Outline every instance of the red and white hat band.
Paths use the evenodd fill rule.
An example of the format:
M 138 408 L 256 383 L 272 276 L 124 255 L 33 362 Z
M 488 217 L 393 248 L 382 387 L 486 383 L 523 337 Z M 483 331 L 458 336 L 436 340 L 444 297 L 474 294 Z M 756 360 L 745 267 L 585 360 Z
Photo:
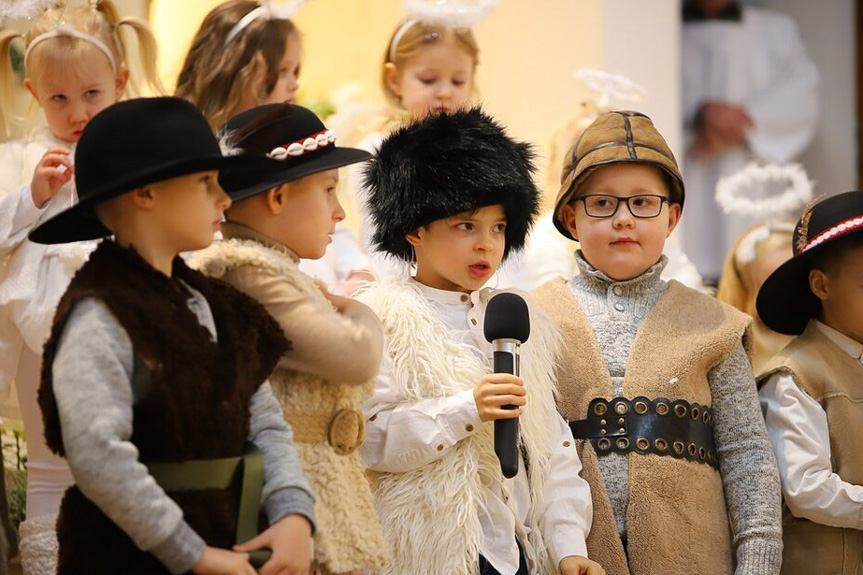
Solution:
M 863 214 L 846 220 L 820 233 L 807 243 L 801 251 L 801 253 L 805 252 L 825 242 L 855 230 L 863 228 Z
M 292 143 L 276 147 L 267 154 L 268 157 L 279 160 L 289 160 L 315 151 L 323 147 L 335 144 L 336 136 L 332 130 L 323 130 L 323 131 Z

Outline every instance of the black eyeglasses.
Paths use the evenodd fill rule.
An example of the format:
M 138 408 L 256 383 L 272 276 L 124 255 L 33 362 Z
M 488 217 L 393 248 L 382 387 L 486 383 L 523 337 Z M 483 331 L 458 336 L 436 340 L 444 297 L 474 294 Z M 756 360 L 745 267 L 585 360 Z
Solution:
M 578 197 L 574 200 L 583 202 L 587 215 L 596 218 L 608 218 L 614 216 L 621 202 L 625 203 L 633 217 L 646 219 L 657 217 L 661 212 L 663 204 L 669 200 L 666 196 L 646 194 L 622 197 L 598 194 L 590 194 Z

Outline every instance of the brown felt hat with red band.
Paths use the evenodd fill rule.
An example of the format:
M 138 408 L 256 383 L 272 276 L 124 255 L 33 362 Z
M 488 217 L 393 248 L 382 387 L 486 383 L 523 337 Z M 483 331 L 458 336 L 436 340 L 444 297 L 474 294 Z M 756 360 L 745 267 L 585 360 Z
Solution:
M 685 195 L 683 180 L 675 158 L 668 145 L 649 117 L 635 111 L 613 111 L 600 115 L 583 133 L 568 154 L 561 175 L 561 187 L 555 203 L 553 220 L 558 231 L 569 239 L 573 239 L 563 220 L 562 209 L 576 197 L 579 187 L 593 170 L 603 166 L 621 163 L 639 163 L 657 166 L 670 176 L 673 190 L 669 190 L 671 203 L 683 204 Z

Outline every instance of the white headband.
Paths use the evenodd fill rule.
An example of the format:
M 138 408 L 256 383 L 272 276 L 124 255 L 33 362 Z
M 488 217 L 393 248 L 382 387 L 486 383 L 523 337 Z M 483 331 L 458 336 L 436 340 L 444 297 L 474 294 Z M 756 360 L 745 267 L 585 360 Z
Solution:
M 288 20 L 294 16 L 300 7 L 307 0 L 296 0 L 285 6 L 272 6 L 268 0 L 264 0 L 262 4 L 248 13 L 235 24 L 226 36 L 224 44 L 226 46 L 250 24 L 254 21 L 262 17 L 269 19 L 273 19 Z
M 35 46 L 44 41 L 53 38 L 65 36 L 82 40 L 88 42 L 96 47 L 105 54 L 111 64 L 112 70 L 116 73 L 117 69 L 117 65 L 114 57 L 107 45 L 97 38 L 89 34 L 77 31 L 65 25 L 62 24 L 49 31 L 35 37 L 29 44 L 25 52 L 24 59 L 25 63 Z
M 388 62 L 395 62 L 395 57 L 397 48 L 406 32 L 418 22 L 417 20 L 409 19 L 402 24 L 394 35 L 389 48 L 388 55 Z

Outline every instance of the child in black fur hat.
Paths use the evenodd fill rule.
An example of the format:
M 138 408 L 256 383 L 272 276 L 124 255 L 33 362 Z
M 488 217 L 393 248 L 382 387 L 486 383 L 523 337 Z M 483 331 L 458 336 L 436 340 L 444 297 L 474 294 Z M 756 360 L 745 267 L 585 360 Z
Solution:
M 759 394 L 768 432 L 777 460 L 783 493 L 783 554 L 782 575 L 829 574 L 851 575 L 859 572 L 859 560 L 863 553 L 863 456 L 859 444 L 863 428 L 863 237 L 863 190 L 833 196 L 806 209 L 793 234 L 794 256 L 774 271 L 760 288 L 756 304 L 759 316 L 770 329 L 796 337 L 769 362 L 759 377 Z
M 416 260 L 416 276 L 367 288 L 359 297 L 381 316 L 386 336 L 384 359 L 374 394 L 363 406 L 369 422 L 361 456 L 372 471 L 377 509 L 394 552 L 393 564 L 382 573 L 515 574 L 602 574 L 602 567 L 586 558 L 585 538 L 591 524 L 591 505 L 588 487 L 579 476 L 581 467 L 570 431 L 555 409 L 553 373 L 559 336 L 550 317 L 531 309 L 531 334 L 521 351 L 524 380 L 514 375 L 491 373 L 492 352 L 482 333 L 485 306 L 496 290 L 481 288 L 509 253 L 522 247 L 538 209 L 539 192 L 532 181 L 533 166 L 530 146 L 511 140 L 491 118 L 477 108 L 431 116 L 398 130 L 385 139 L 365 175 L 378 248 L 406 261 Z M 520 417 L 521 453 L 518 474 L 511 480 L 504 479 L 493 449 L 493 420 Z
M 106 237 L 72 280 L 60 302 L 45 352 L 39 400 L 43 413 L 48 447 L 67 458 L 76 482 L 64 495 L 58 521 L 59 575 L 180 573 L 254 575 L 247 553 L 267 547 L 273 551 L 262 572 L 301 575 L 308 574 L 315 499 L 300 469 L 290 430 L 266 379 L 289 344 L 276 323 L 257 302 L 233 289 L 188 268 L 177 254 L 209 246 L 231 199 L 216 182 L 219 169 L 258 170 L 262 163 L 247 158 L 224 158 L 203 116 L 189 103 L 175 97 L 130 100 L 101 111 L 87 125 L 78 144 L 75 177 L 80 202 L 33 230 L 30 240 L 51 244 Z M 256 537 L 262 510 L 270 527 Z

